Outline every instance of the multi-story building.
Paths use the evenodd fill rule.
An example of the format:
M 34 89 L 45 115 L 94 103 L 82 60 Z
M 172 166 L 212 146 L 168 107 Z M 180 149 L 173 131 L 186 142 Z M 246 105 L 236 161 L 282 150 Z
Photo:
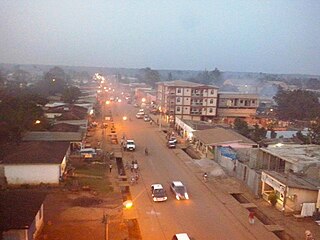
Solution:
M 218 106 L 217 113 L 218 117 L 225 118 L 234 118 L 239 117 L 246 118 L 251 117 L 256 115 L 256 112 L 259 105 L 259 99 L 258 95 L 254 94 L 240 93 L 232 93 L 222 92 L 218 94 Z
M 186 81 L 178 80 L 167 82 L 161 82 L 157 83 L 157 102 L 162 111 L 169 122 L 174 122 L 176 116 L 181 119 L 198 120 L 207 121 L 216 117 L 217 113 L 217 104 L 218 88 L 214 86 L 201 84 Z

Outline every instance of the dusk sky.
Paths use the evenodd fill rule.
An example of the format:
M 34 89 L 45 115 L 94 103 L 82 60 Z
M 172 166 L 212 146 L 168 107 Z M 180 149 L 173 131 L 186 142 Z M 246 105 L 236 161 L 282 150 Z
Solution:
M 35 64 L 137 68 L 191 70 L 212 70 L 216 67 L 222 71 L 281 73 L 320 74 L 320 0 L 255 0 L 221 0 L 217 1 L 159 0 L 115 1 L 99 0 L 84 1 L 78 0 L 25 0 L 0 0 L 0 63 Z

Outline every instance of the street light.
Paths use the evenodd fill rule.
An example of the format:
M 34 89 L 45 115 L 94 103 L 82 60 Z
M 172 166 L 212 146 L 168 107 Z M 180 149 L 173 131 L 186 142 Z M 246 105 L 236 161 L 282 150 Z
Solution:
M 127 120 L 127 116 L 123 116 L 122 120 L 123 119 L 125 122 Z
M 124 202 L 123 203 L 124 208 L 129 209 L 133 207 L 133 203 L 132 200 L 127 200 Z

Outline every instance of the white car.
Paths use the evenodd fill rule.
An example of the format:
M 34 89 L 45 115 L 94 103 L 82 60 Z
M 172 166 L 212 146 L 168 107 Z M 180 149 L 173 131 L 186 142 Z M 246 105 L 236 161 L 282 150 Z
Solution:
M 166 192 L 162 185 L 160 184 L 152 184 L 151 186 L 151 190 L 152 198 L 154 202 L 165 201 L 167 200 L 167 197 Z
M 191 239 L 188 235 L 187 233 L 177 233 L 179 234 L 175 234 L 172 238 L 172 240 L 191 240 Z
M 134 140 L 126 140 L 126 150 L 131 151 L 135 151 L 136 147 Z
M 138 119 L 142 119 L 144 117 L 144 113 L 140 112 L 139 111 L 136 115 L 137 120 Z
M 151 120 L 149 116 L 148 115 L 144 115 L 144 120 L 145 122 L 149 122 Z
M 186 187 L 185 187 L 181 181 L 172 181 L 170 185 L 170 187 L 175 196 L 177 200 L 181 200 L 185 199 L 185 200 L 189 199 L 189 195 L 188 195 Z

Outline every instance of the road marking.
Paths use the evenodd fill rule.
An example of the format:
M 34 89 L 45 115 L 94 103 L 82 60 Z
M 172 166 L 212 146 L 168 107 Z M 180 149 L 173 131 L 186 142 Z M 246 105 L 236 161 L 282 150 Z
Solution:
M 162 214 L 159 212 L 154 211 L 154 209 L 153 209 L 150 211 L 145 212 L 149 215 L 154 215 L 158 216 Z

